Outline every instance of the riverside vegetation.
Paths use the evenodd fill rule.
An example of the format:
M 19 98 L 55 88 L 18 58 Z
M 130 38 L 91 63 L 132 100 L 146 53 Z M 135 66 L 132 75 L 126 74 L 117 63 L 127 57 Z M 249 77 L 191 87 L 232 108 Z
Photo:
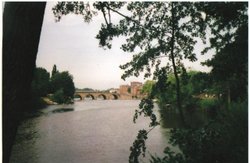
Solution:
M 67 104 L 72 103 L 74 95 L 75 89 L 74 83 L 73 80 L 73 76 L 67 71 L 59 72 L 54 64 L 53 69 L 50 77 L 50 73 L 45 69 L 40 67 L 35 69 L 33 80 L 31 86 L 31 96 L 32 94 L 31 107 L 33 109 L 38 109 L 44 107 L 46 103 L 43 99 L 45 98 L 51 103 L 55 102 L 56 103 L 60 104 L 65 103 Z

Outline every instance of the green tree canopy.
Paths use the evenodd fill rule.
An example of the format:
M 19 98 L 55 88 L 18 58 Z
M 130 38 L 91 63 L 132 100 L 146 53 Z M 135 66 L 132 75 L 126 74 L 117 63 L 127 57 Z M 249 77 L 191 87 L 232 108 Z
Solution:
M 141 91 L 142 93 L 151 94 L 152 92 L 152 90 L 155 84 L 155 81 L 151 80 L 147 80 L 144 84 Z
M 75 86 L 74 86 L 72 74 L 71 76 L 68 71 L 62 71 L 64 72 L 56 73 L 51 79 L 51 90 L 53 93 L 57 91 L 58 90 L 62 89 L 64 93 L 64 95 L 68 97 L 73 98 L 75 90 Z
M 46 96 L 48 93 L 49 89 L 50 75 L 48 71 L 47 73 L 47 70 L 43 68 L 42 68 L 38 67 L 40 68 L 35 68 L 33 79 L 31 85 L 32 90 L 32 94 L 39 97 Z
M 53 65 L 53 67 L 51 75 L 53 77 L 57 72 L 58 74 L 58 71 L 56 65 Z

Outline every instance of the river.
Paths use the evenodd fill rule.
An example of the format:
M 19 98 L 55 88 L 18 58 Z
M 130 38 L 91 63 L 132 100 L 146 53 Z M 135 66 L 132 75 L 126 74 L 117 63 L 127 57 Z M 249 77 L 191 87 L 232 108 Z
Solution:
M 149 129 L 148 124 L 148 118 L 140 117 L 135 125 L 132 120 L 135 109 L 138 108 L 139 100 L 91 100 L 89 101 L 78 101 L 71 105 L 57 105 L 49 106 L 43 109 L 41 114 L 38 116 L 24 120 L 19 127 L 15 144 L 12 151 L 11 163 L 127 163 L 130 153 L 129 149 L 135 139 L 139 129 Z M 158 126 L 149 133 L 149 137 L 146 143 L 147 147 L 146 158 L 140 158 L 142 162 L 148 162 L 149 155 L 157 153 L 157 155 L 162 156 L 164 148 L 168 145 L 169 130 Z M 158 110 L 157 104 L 154 109 Z M 155 114 L 159 114 L 157 110 Z

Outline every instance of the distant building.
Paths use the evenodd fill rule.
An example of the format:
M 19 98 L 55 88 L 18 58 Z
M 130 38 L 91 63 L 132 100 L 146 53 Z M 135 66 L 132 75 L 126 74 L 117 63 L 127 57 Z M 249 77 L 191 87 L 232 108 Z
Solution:
M 119 90 L 120 94 L 130 94 L 130 89 L 131 89 L 129 85 L 120 85 L 120 89 Z
M 141 82 L 134 82 L 136 81 L 132 82 L 131 81 L 130 85 L 120 85 L 120 87 L 119 91 L 120 95 L 124 97 L 125 99 L 125 95 L 127 99 L 135 99 L 139 98 L 139 99 L 145 96 L 145 94 L 144 96 L 141 92 L 143 85 Z
M 141 82 L 131 82 L 131 92 L 132 98 L 139 98 L 141 94 L 141 92 L 143 85 Z

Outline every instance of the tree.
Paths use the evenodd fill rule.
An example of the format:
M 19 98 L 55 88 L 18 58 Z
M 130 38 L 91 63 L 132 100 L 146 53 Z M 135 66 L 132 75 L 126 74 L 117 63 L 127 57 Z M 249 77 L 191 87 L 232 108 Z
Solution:
M 65 102 L 67 99 L 64 94 L 64 92 L 62 88 L 58 90 L 53 94 L 52 99 L 54 101 L 55 101 L 60 104 L 65 103 Z
M 201 93 L 205 93 L 205 92 L 210 90 L 211 91 L 213 85 L 213 81 L 210 73 L 200 72 L 196 72 L 192 71 L 194 72 L 188 72 L 188 74 L 190 77 L 188 84 L 189 89 L 190 93 L 190 94 L 195 95 L 199 95 Z
M 154 85 L 155 85 L 155 81 L 151 80 L 147 80 L 144 84 L 142 88 L 141 92 L 149 95 L 150 94 L 152 93 Z
M 35 67 L 35 62 L 37 53 L 40 34 L 43 20 L 43 16 L 46 3 L 42 2 L 37 3 L 27 2 L 23 3 L 19 2 L 5 2 L 3 10 L 3 69 L 3 162 L 8 163 L 9 161 L 12 146 L 16 133 L 17 127 L 21 118 L 22 118 L 23 109 L 26 108 L 26 104 L 28 100 L 32 78 L 33 71 Z
M 47 95 L 49 90 L 50 75 L 47 71 L 46 69 L 42 68 L 36 68 L 34 73 L 33 80 L 31 84 L 32 94 L 39 97 L 42 97 Z
M 206 11 L 207 17 L 207 23 L 211 30 L 212 35 L 210 39 L 210 46 L 204 49 L 203 54 L 210 50 L 214 49 L 216 53 L 212 59 L 205 62 L 205 64 L 212 67 L 212 74 L 214 78 L 217 82 L 223 89 L 221 93 L 227 94 L 227 100 L 230 105 L 231 97 L 235 101 L 240 99 L 242 100 L 246 99 L 247 95 L 248 54 L 248 16 L 247 12 L 248 8 L 248 2 L 221 2 L 219 3 L 203 3 L 202 10 Z
M 63 71 L 65 72 L 59 72 L 54 75 L 51 79 L 51 80 L 50 84 L 52 89 L 51 88 L 52 93 L 56 93 L 58 90 L 62 90 L 65 101 L 64 102 L 68 101 L 68 100 L 73 98 L 74 96 L 75 88 L 72 75 L 70 75 L 68 71 Z M 57 102 L 61 103 L 61 99 L 60 102 L 59 101 L 55 101 Z
M 248 31 L 247 26 L 244 26 L 237 31 L 237 35 L 235 39 L 235 42 L 227 44 L 224 49 L 223 48 L 220 52 L 219 51 L 215 57 L 210 60 L 206 61 L 206 65 L 211 66 L 212 66 L 212 74 L 217 83 L 222 83 L 224 84 L 219 84 L 228 92 L 224 92 L 228 95 L 228 102 L 230 102 L 232 98 L 235 102 L 236 101 L 240 99 L 245 100 L 247 96 L 248 64 Z M 221 94 L 225 91 L 221 90 Z
M 53 65 L 52 74 L 51 76 L 53 77 L 57 72 L 58 74 L 58 71 L 56 65 Z
M 132 75 L 137 76 L 146 68 L 145 78 L 151 76 L 151 70 L 155 65 L 159 71 L 160 62 L 159 57 L 164 57 L 168 58 L 172 65 L 168 64 L 163 67 L 161 67 L 169 71 L 173 71 L 175 76 L 176 84 L 177 105 L 184 124 L 184 118 L 181 106 L 181 101 L 180 84 L 178 74 L 178 67 L 182 65 L 180 61 L 184 58 L 194 61 L 197 60 L 193 51 L 196 41 L 193 37 L 199 37 L 204 38 L 205 34 L 204 33 L 202 13 L 196 9 L 193 3 L 165 2 L 132 2 L 127 4 L 127 9 L 131 14 L 131 16 L 127 16 L 117 11 L 124 3 L 97 2 L 93 4 L 95 8 L 103 13 L 106 24 L 102 24 L 101 30 L 97 36 L 100 46 L 111 48 L 110 42 L 114 37 L 123 36 L 127 37 L 127 42 L 120 47 L 127 52 L 133 52 L 139 48 L 140 52 L 134 55 L 132 61 L 120 66 L 122 69 L 126 70 L 122 77 L 124 79 Z M 60 19 L 62 15 L 67 14 L 71 12 L 78 13 L 84 9 L 84 3 L 58 3 L 53 10 L 57 18 Z M 118 24 L 112 24 L 110 15 L 107 20 L 107 16 L 111 11 L 123 17 Z M 88 16 L 88 18 L 92 16 L 92 14 L 81 13 Z

